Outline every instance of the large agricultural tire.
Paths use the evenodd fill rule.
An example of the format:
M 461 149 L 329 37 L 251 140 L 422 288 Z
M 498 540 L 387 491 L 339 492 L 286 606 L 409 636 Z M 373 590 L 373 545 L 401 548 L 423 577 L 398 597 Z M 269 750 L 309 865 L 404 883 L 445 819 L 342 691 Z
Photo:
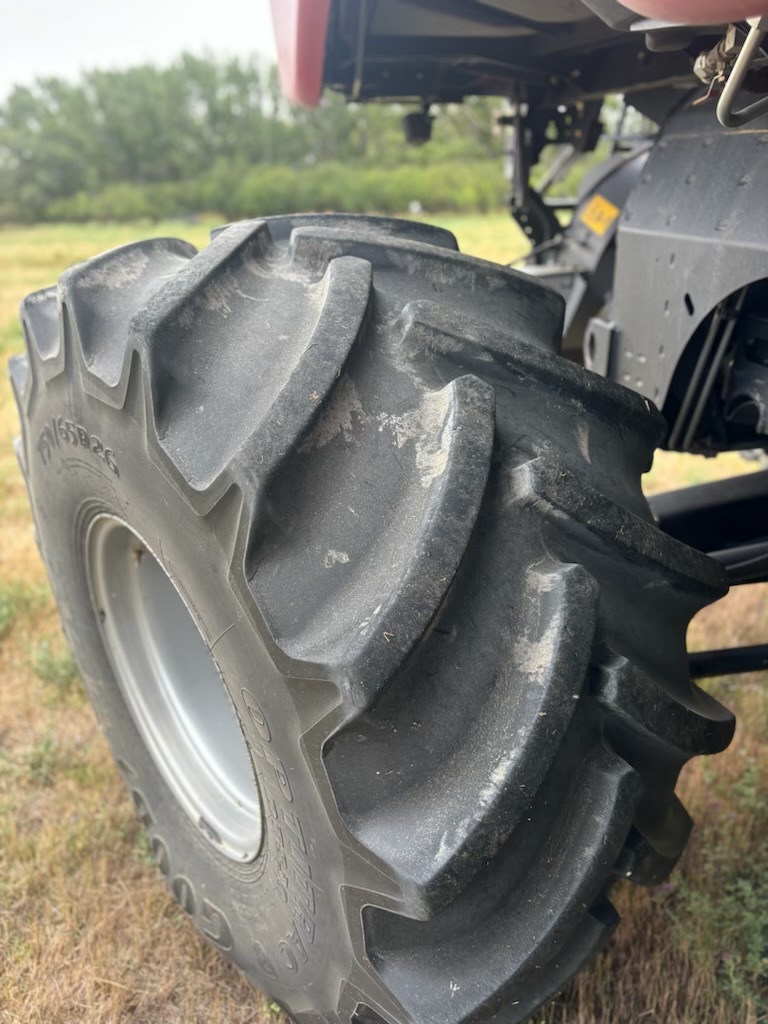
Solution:
M 22 304 L 27 350 L 10 367 L 24 430 L 19 452 L 42 550 L 68 638 L 154 852 L 174 894 L 204 934 L 302 1024 L 447 1024 L 521 1021 L 558 990 L 604 942 L 617 920 L 607 895 L 618 877 L 656 883 L 670 871 L 685 844 L 691 821 L 673 793 L 680 768 L 690 756 L 722 750 L 732 737 L 733 717 L 689 680 L 685 638 L 690 617 L 726 591 L 720 568 L 657 530 L 639 486 L 664 426 L 648 402 L 559 358 L 562 301 L 522 275 L 456 253 L 452 235 L 432 228 L 372 218 L 296 217 L 238 223 L 219 232 L 204 252 L 165 238 L 122 247 L 78 266 Z

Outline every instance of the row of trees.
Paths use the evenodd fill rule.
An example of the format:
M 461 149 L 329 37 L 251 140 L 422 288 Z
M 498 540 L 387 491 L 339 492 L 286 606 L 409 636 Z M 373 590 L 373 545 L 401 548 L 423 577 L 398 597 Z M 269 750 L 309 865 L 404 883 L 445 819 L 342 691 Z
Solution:
M 122 71 L 92 71 L 73 84 L 56 78 L 40 80 L 30 87 L 16 87 L 0 107 L 0 221 L 183 216 L 206 209 L 232 217 L 302 208 L 401 211 L 416 200 L 426 209 L 486 208 L 503 203 L 505 188 L 500 169 L 501 144 L 495 124 L 496 103 L 477 99 L 441 112 L 432 144 L 420 150 L 405 146 L 401 128 L 402 109 L 393 106 L 348 106 L 341 97 L 327 95 L 318 111 L 290 107 L 281 95 L 276 70 L 255 60 L 222 61 L 185 55 L 169 67 L 142 66 Z

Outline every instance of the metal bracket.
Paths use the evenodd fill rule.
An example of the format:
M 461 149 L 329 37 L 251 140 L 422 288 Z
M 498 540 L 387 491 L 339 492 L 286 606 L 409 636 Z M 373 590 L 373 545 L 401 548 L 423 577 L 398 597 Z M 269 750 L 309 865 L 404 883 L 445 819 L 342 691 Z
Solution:
M 768 470 L 743 476 L 653 496 L 649 500 L 658 526 L 665 533 L 706 553 L 724 567 L 730 586 L 746 585 L 766 581 L 768 577 L 768 544 L 765 511 L 768 500 Z M 695 679 L 768 670 L 768 644 L 756 646 L 697 652 L 690 655 L 690 675 Z
M 739 110 L 734 110 L 737 96 L 744 85 L 747 76 L 755 59 L 759 56 L 763 42 L 768 31 L 768 16 L 748 19 L 750 31 L 724 87 L 717 109 L 717 118 L 724 127 L 730 129 L 740 128 L 763 114 L 768 113 L 768 97 L 761 99 Z
M 584 361 L 586 368 L 602 376 L 607 377 L 609 372 L 612 349 L 618 332 L 617 325 L 613 322 L 597 317 L 590 320 L 585 334 L 584 347 Z
M 694 653 L 690 655 L 690 674 L 692 679 L 712 678 L 718 676 L 762 672 L 768 669 L 768 644 L 754 646 Z

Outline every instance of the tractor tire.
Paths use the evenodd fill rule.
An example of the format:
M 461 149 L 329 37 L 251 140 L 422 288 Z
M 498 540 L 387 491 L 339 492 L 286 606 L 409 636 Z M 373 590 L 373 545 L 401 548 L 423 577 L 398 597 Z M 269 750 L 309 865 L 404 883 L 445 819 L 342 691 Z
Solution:
M 732 737 L 733 716 L 689 681 L 685 631 L 692 616 L 727 590 L 720 567 L 658 531 L 640 488 L 665 424 L 648 402 L 560 358 L 562 300 L 523 275 L 459 254 L 449 232 L 375 217 L 298 216 L 237 223 L 220 230 L 202 253 L 179 240 L 153 239 L 113 250 L 65 272 L 58 286 L 29 295 L 22 307 L 27 352 L 10 366 L 24 433 L 18 447 L 41 548 L 69 642 L 159 866 L 172 892 L 205 936 L 301 1024 L 459 1024 L 521 1021 L 557 991 L 604 942 L 617 922 L 608 891 L 619 877 L 654 884 L 666 876 L 684 847 L 692 823 L 673 792 L 681 766 L 693 755 L 721 751 Z

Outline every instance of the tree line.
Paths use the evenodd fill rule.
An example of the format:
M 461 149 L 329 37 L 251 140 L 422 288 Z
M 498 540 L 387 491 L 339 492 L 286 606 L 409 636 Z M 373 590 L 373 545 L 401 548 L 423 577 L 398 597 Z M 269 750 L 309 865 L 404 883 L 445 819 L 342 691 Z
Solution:
M 349 105 L 340 96 L 326 95 L 319 109 L 310 111 L 288 105 L 281 93 L 276 69 L 257 60 L 218 60 L 185 54 L 167 68 L 148 65 L 117 71 L 90 71 L 74 83 L 52 77 L 14 88 L 0 107 L 0 223 L 63 220 L 158 218 L 213 212 L 229 218 L 286 212 L 298 209 L 403 212 L 416 202 L 426 210 L 485 209 L 502 206 L 506 193 L 501 167 L 502 145 L 495 122 L 498 103 L 481 98 L 443 109 L 436 122 L 433 141 L 424 148 L 408 147 L 403 140 L 401 122 L 406 110 L 395 105 Z

